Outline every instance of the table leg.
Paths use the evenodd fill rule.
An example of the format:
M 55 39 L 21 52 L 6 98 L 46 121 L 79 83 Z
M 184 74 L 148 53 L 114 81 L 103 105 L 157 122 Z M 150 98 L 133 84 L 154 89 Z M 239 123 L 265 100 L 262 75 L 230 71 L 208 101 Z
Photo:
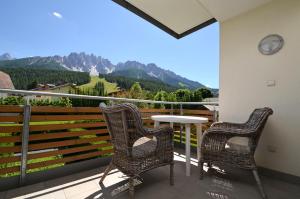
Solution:
M 186 141 L 186 150 L 185 148 L 186 156 L 186 176 L 190 176 L 190 124 L 185 124 L 185 132 L 186 138 L 185 143 Z
M 199 163 L 200 157 L 201 144 L 202 132 L 202 125 L 200 124 L 196 124 L 197 134 L 197 159 Z
M 158 128 L 160 124 L 160 122 L 158 121 L 154 121 L 154 128 Z
M 173 122 L 170 122 L 170 127 L 173 128 L 174 126 Z

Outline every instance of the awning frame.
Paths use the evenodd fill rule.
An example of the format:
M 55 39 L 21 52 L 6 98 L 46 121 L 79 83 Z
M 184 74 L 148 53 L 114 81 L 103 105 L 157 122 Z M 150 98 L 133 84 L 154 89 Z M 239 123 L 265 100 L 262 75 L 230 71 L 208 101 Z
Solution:
M 149 22 L 159 28 L 177 39 L 179 39 L 192 33 L 196 31 L 214 23 L 218 20 L 214 19 L 216 18 L 212 18 L 207 21 L 196 26 L 180 34 L 179 34 L 165 25 L 160 22 L 144 12 L 127 1 L 125 0 L 112 0 L 116 3 L 130 11 Z

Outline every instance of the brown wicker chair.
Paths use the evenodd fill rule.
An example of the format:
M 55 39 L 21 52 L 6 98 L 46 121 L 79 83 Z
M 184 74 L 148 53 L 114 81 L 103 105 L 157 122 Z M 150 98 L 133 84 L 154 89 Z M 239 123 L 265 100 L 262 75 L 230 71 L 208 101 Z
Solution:
M 105 118 L 111 138 L 114 149 L 114 154 L 111 162 L 105 171 L 100 181 L 102 183 L 109 171 L 115 167 L 125 174 L 129 177 L 129 192 L 132 199 L 134 195 L 134 178 L 138 177 L 142 173 L 155 168 L 166 165 L 170 165 L 170 185 L 174 184 L 173 170 L 174 166 L 173 155 L 173 150 L 174 146 L 173 141 L 173 129 L 168 127 L 163 128 L 149 129 L 144 128 L 143 125 L 140 113 L 135 105 L 127 103 L 116 105 L 110 107 L 100 106 Z
M 262 108 L 260 109 L 255 109 L 249 118 L 247 122 L 240 124 L 223 122 L 225 123 L 215 123 L 204 133 L 201 145 L 201 156 L 199 161 L 200 175 L 200 179 L 204 178 L 203 177 L 203 162 L 207 163 L 209 167 L 213 164 L 218 166 L 227 165 L 241 168 L 245 169 L 252 170 L 256 181 L 263 198 L 266 198 L 266 195 L 264 191 L 259 177 L 257 171 L 257 167 L 255 162 L 254 155 L 259 139 L 267 120 L 268 116 L 273 113 L 272 109 L 268 108 Z M 244 137 L 243 139 L 247 140 L 247 144 L 243 145 L 232 142 L 232 138 L 236 138 L 237 137 Z

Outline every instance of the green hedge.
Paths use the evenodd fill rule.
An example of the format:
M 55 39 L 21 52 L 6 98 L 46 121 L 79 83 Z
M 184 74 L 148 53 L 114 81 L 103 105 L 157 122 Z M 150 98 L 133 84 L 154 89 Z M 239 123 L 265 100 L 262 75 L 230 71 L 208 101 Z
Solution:
M 72 104 L 69 98 L 59 98 L 54 100 L 44 99 L 32 99 L 30 100 L 30 104 L 33 106 L 53 106 L 68 107 L 72 107 Z M 25 103 L 25 101 L 23 97 L 17 96 L 7 96 L 9 97 L 0 98 L 0 105 L 24 105 Z

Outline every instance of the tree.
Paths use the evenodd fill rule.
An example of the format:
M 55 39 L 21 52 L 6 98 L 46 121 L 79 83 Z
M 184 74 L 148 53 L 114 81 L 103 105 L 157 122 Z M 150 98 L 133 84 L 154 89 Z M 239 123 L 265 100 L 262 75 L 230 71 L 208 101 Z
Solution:
M 201 102 L 203 99 L 202 95 L 202 91 L 199 89 L 195 90 L 193 93 L 193 97 L 192 101 L 197 102 Z
M 167 92 L 166 92 L 162 90 L 158 92 L 157 92 L 155 96 L 154 95 L 154 100 L 159 101 L 167 101 L 168 100 L 168 96 Z
M 187 89 L 179 89 L 175 91 L 176 99 L 176 101 L 188 102 L 191 101 L 192 95 L 191 91 Z
M 157 101 L 168 101 L 168 93 L 162 90 L 160 91 L 158 91 L 154 97 L 154 100 Z M 163 108 L 166 107 L 162 104 L 154 104 L 154 107 L 157 108 Z
M 177 101 L 176 98 L 176 94 L 173 92 L 169 93 L 168 92 L 167 101 L 173 102 L 176 102 Z
M 135 82 L 131 87 L 129 93 L 130 93 L 130 97 L 136 99 L 143 99 L 143 91 L 139 83 L 140 82 Z
M 199 89 L 198 89 L 194 92 L 198 92 L 201 93 L 203 99 L 213 97 L 213 94 L 212 93 L 209 89 L 205 88 L 201 88 Z
M 105 96 L 105 90 L 103 82 L 97 82 L 94 88 L 95 94 L 97 94 L 99 96 Z

